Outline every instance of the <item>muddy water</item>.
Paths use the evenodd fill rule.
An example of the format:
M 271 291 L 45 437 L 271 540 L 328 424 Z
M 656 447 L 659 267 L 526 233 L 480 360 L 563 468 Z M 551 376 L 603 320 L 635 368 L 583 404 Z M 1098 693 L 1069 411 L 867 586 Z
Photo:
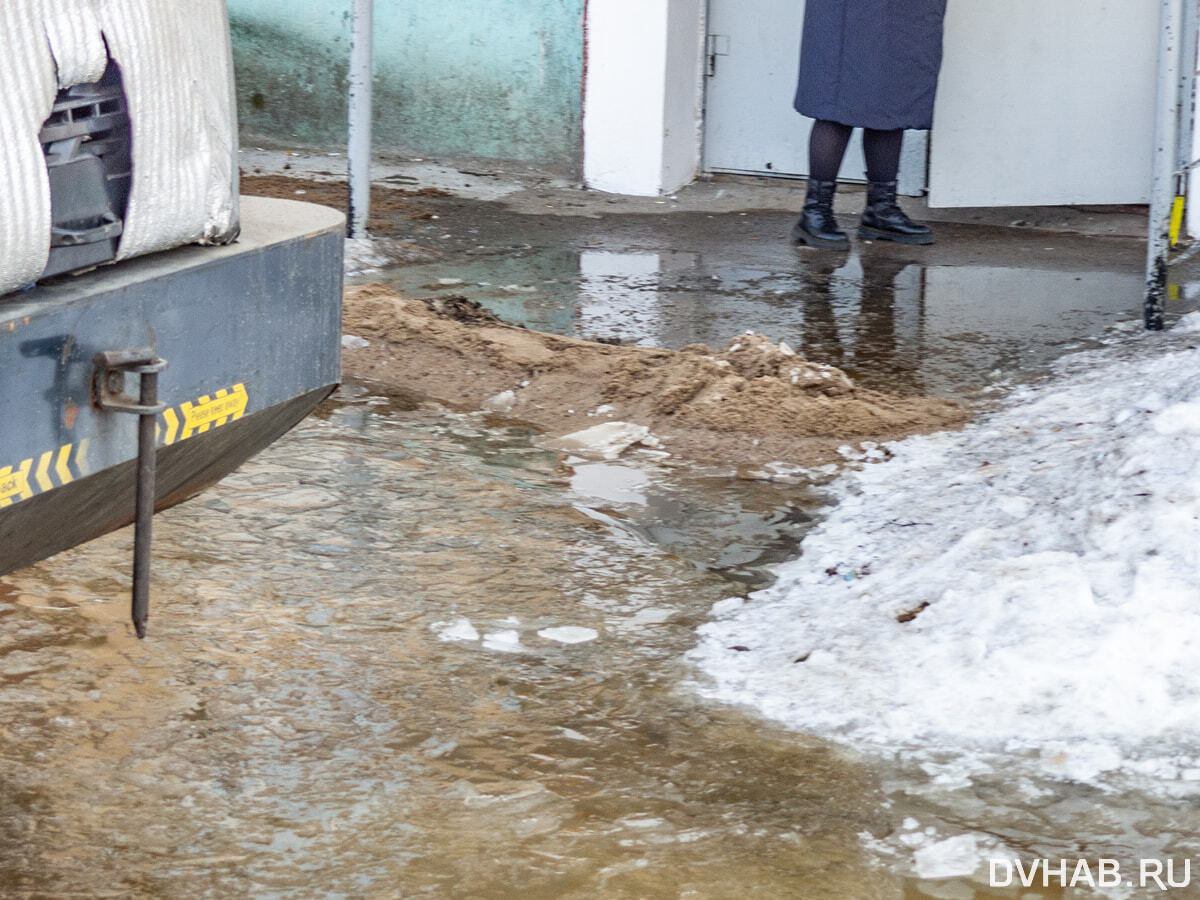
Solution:
M 741 481 L 716 471 L 680 471 L 652 455 L 615 463 L 561 459 L 513 424 L 445 413 L 350 385 L 300 428 L 202 497 L 156 517 L 155 583 L 150 638 L 139 644 L 128 623 L 130 533 L 112 535 L 0 580 L 0 896 L 173 897 L 802 898 L 847 900 L 1014 897 L 969 880 L 918 882 L 909 877 L 916 829 L 940 839 L 967 831 L 995 837 L 1034 856 L 1135 858 L 1197 853 L 1192 803 L 1012 777 L 1001 768 L 963 774 L 952 761 L 870 759 L 698 699 L 683 658 L 713 604 L 766 581 L 772 561 L 790 557 L 821 508 L 819 489 L 793 483 Z M 1045 889 L 1029 897 L 1078 896 Z
M 138 644 L 127 623 L 129 533 L 116 534 L 0 580 L 0 894 L 195 897 L 572 897 L 898 897 L 902 882 L 862 855 L 859 833 L 887 834 L 895 827 L 871 770 L 843 754 L 693 699 L 679 660 L 712 603 L 737 593 L 763 574 L 761 553 L 795 544 L 807 515 L 779 504 L 779 494 L 715 479 L 660 483 L 654 464 L 628 475 L 593 463 L 568 468 L 519 429 L 418 409 L 350 389 L 292 434 L 204 496 L 156 518 L 155 584 L 150 639 Z
M 1196 853 L 1189 805 L 1057 785 L 1013 785 L 1001 770 L 955 781 L 919 765 L 867 759 L 696 699 L 682 658 L 713 603 L 768 582 L 770 563 L 792 557 L 822 498 L 799 483 L 733 481 L 723 472 L 681 470 L 651 456 L 620 465 L 561 460 L 509 423 L 454 416 L 351 388 L 295 432 L 204 496 L 156 518 L 155 588 L 149 641 L 137 643 L 127 623 L 129 532 L 106 538 L 0 580 L 0 896 L 225 897 L 838 898 L 995 897 L 977 883 L 918 884 L 904 877 L 912 819 L 944 836 L 976 830 L 1038 857 Z M 913 259 L 892 248 L 866 248 L 834 263 L 800 257 L 750 216 L 746 228 L 666 234 L 632 225 L 537 240 L 471 261 L 394 270 L 386 278 L 411 294 L 444 277 L 508 317 L 558 331 L 674 346 L 758 329 L 881 386 L 974 398 L 982 387 L 1035 376 L 1082 337 L 1138 315 L 1140 254 L 1116 247 L 1100 267 L 1038 244 L 990 250 L 939 248 Z
M 595 220 L 505 215 L 484 204 L 465 212 L 447 207 L 424 243 L 441 247 L 444 260 L 363 274 L 355 280 L 383 280 L 407 296 L 429 296 L 448 291 L 465 294 L 510 320 L 543 330 L 675 349 L 699 341 L 718 347 L 748 329 L 785 341 L 814 361 L 839 366 L 867 387 L 977 401 L 983 391 L 1045 375 L 1053 361 L 1119 322 L 1140 321 L 1144 281 L 1144 245 L 1132 241 L 940 224 L 938 242 L 929 247 L 857 243 L 847 255 L 798 249 L 786 238 L 792 217 L 763 212 L 735 215 L 608 216 Z M 1193 309 L 1199 294 L 1193 272 L 1172 274 L 1193 282 L 1172 287 L 1168 317 Z

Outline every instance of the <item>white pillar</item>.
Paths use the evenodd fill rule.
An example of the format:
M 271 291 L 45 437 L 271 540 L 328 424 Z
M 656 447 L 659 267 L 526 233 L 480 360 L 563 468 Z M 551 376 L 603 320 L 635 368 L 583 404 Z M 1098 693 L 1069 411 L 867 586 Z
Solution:
M 1160 330 L 1163 326 L 1163 306 L 1166 293 L 1168 256 L 1170 248 L 1169 236 L 1173 205 L 1180 189 L 1182 176 L 1179 157 L 1181 143 L 1180 138 L 1184 101 L 1182 97 L 1180 71 L 1183 64 L 1182 33 L 1184 0 L 1159 0 L 1160 41 L 1158 63 L 1158 90 L 1154 139 L 1154 165 L 1149 217 L 1144 315 L 1147 329 Z
M 584 103 L 584 180 L 590 188 L 617 193 L 652 196 L 673 191 L 695 178 L 700 160 L 704 0 L 590 0 L 587 7 L 587 70 Z

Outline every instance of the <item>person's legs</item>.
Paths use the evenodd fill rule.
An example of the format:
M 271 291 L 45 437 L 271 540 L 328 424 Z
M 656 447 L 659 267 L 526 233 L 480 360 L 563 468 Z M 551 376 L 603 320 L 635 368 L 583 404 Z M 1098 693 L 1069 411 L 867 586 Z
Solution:
M 867 203 L 863 213 L 858 234 L 863 240 L 888 240 L 902 243 L 919 244 L 931 243 L 933 239 L 931 229 L 926 225 L 914 223 L 900 208 L 896 199 L 897 179 L 903 139 L 903 130 L 882 131 L 865 128 L 863 141 L 868 183 Z
M 835 182 L 853 130 L 851 126 L 826 120 L 817 120 L 812 127 L 809 144 L 809 178 L 818 181 Z
M 892 182 L 897 180 L 904 133 L 902 129 L 882 131 L 871 129 L 863 129 L 863 146 L 866 163 L 866 174 L 869 182 L 883 183 Z
M 793 239 L 809 246 L 831 249 L 847 249 L 849 244 L 846 234 L 838 228 L 832 207 L 837 177 L 853 128 L 839 123 L 819 119 L 813 124 L 809 145 L 809 178 L 803 212 L 791 232 Z

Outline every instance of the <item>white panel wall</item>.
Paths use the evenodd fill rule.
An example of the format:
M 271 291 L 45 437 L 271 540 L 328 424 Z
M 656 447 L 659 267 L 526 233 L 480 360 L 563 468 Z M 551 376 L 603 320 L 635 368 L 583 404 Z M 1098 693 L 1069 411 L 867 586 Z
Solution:
M 1147 202 L 1151 181 L 1157 49 L 1157 3 L 1142 0 L 949 0 L 946 23 L 945 54 L 936 107 L 930 166 L 930 203 L 935 206 L 1061 205 Z
M 1157 4 L 1148 0 L 949 0 L 943 65 L 930 156 L 930 201 L 933 206 L 978 206 L 1143 203 L 1149 198 L 1157 47 Z M 588 59 L 584 114 L 584 177 L 590 188 L 648 196 L 675 190 L 693 178 L 699 165 L 705 0 L 591 0 L 588 5 Z M 725 110 L 718 84 L 709 84 L 706 165 L 713 170 L 802 173 L 806 128 L 790 108 L 803 0 L 712 0 L 710 30 L 725 36 L 717 77 L 738 80 L 732 38 L 760 67 L 734 86 Z M 915 193 L 923 186 L 923 133 L 908 136 L 901 188 Z M 747 159 L 729 157 L 727 145 L 747 148 Z M 778 54 L 765 53 L 755 40 L 779 44 Z M 848 159 L 846 176 L 860 175 L 858 159 Z

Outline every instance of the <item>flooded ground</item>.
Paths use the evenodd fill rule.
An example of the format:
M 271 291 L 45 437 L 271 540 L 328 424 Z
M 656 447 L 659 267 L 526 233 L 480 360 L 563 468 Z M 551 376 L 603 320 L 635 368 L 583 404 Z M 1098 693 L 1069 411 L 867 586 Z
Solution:
M 128 533 L 106 538 L 0 581 L 4 643 L 0 738 L 4 777 L 0 886 L 7 894 L 191 896 L 680 896 L 791 895 L 795 884 L 823 885 L 839 896 L 887 896 L 899 882 L 859 859 L 856 834 L 893 830 L 872 773 L 839 754 L 694 700 L 679 683 L 687 676 L 679 661 L 712 603 L 762 576 L 759 557 L 804 528 L 804 517 L 755 490 L 658 482 L 660 473 L 638 470 L 623 482 L 591 465 L 572 472 L 514 428 L 488 428 L 470 418 L 399 409 L 387 399 L 366 394 L 337 402 L 203 498 L 159 516 L 151 639 L 138 644 L 126 624 Z M 624 503 L 591 496 L 620 490 Z
M 1016 898 L 969 882 L 916 882 L 903 848 L 963 830 L 987 831 L 1034 855 L 1189 851 L 1190 806 L 1136 795 L 1102 798 L 1083 788 L 1011 785 L 996 773 L 954 782 L 896 761 L 872 760 L 697 699 L 684 658 L 713 604 L 766 583 L 821 513 L 820 485 L 740 480 L 644 455 L 606 464 L 560 458 L 515 423 L 445 412 L 353 383 L 293 433 L 201 498 L 158 516 L 151 638 L 139 644 L 126 621 L 131 535 L 123 531 L 0 580 L 0 892 L 9 896 L 707 898 Z M 1007 382 L 1039 377 L 1055 357 L 1140 314 L 1140 249 L 1136 243 L 947 228 L 924 255 L 876 245 L 832 261 L 798 253 L 781 240 L 786 216 L 536 220 L 445 201 L 436 220 L 414 225 L 414 240 L 435 246 L 438 259 L 381 273 L 388 282 L 414 295 L 454 289 L 537 328 L 671 346 L 758 330 L 872 383 L 968 399 L 990 396 Z M 1019 896 L 1070 896 L 1052 889 Z
M 797 249 L 786 238 L 793 216 L 772 212 L 713 215 L 689 213 L 568 218 L 497 213 L 490 205 L 448 200 L 436 206 L 438 219 L 413 222 L 413 240 L 437 255 L 436 260 L 355 276 L 356 281 L 382 280 L 409 297 L 461 292 L 509 320 L 547 331 L 675 348 L 699 341 L 717 347 L 747 329 L 790 344 L 810 360 L 841 367 L 867 387 L 970 400 L 979 400 L 981 390 L 1038 376 L 1062 353 L 1083 347 L 1113 323 L 1140 318 L 1145 245 L 1131 240 L 947 224 L 937 225 L 938 243 L 926 248 L 857 243 L 848 255 Z M 1170 312 L 1193 308 L 1186 289 L 1178 289 Z

